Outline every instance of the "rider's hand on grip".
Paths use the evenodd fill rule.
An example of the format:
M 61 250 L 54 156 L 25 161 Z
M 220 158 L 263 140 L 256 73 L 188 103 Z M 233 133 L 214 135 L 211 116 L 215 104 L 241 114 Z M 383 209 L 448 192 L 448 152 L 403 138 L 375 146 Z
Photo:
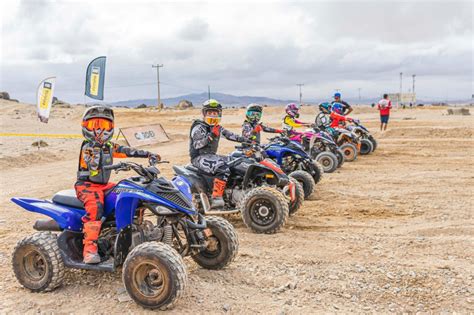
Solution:
M 150 165 L 154 165 L 161 160 L 161 156 L 158 154 L 150 154 L 149 159 L 149 161 Z

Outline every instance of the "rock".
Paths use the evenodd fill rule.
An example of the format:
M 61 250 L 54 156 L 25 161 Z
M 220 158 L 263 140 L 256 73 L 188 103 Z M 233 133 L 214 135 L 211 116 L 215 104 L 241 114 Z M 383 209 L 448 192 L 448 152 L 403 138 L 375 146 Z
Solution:
M 0 92 L 0 99 L 10 100 L 10 97 L 8 92 Z
M 226 312 L 230 311 L 231 307 L 229 304 L 224 304 L 223 307 L 222 307 L 225 312 Z
M 38 140 L 40 141 L 36 141 L 32 143 L 32 146 L 35 147 L 45 147 L 49 146 L 48 143 L 42 140 Z
M 130 296 L 127 294 L 122 294 L 118 296 L 118 301 L 121 302 L 127 302 L 132 300 Z
M 176 108 L 181 110 L 191 108 L 193 107 L 193 103 L 189 101 L 185 100 L 181 100 L 178 104 Z

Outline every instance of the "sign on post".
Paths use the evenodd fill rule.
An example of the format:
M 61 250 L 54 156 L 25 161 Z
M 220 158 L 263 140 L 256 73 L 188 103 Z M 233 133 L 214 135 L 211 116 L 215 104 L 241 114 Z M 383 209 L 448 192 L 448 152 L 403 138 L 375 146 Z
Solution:
M 161 124 L 155 124 L 151 125 L 133 127 L 121 128 L 118 133 L 117 137 L 121 134 L 123 135 L 128 145 L 132 147 L 137 147 L 141 146 L 154 144 L 159 143 L 166 142 L 170 140 L 167 134 Z

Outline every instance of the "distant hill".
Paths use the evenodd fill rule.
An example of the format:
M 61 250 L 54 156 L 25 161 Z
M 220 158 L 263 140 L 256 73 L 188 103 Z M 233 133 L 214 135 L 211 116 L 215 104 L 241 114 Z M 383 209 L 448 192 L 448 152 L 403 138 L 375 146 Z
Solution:
M 238 96 L 221 93 L 212 93 L 211 98 L 217 99 L 224 106 L 235 106 L 246 105 L 252 103 L 256 103 L 270 105 L 279 105 L 286 104 L 290 102 L 296 102 L 293 100 L 284 100 L 265 97 L 251 96 Z M 195 106 L 201 104 L 208 99 L 208 95 L 205 91 L 204 93 L 197 93 L 184 95 L 177 97 L 162 99 L 162 103 L 168 106 L 173 106 L 178 104 L 182 100 L 187 100 L 192 102 Z M 157 99 L 135 99 L 133 100 L 121 101 L 109 103 L 114 106 L 122 106 L 135 107 L 142 104 L 151 105 L 157 105 Z

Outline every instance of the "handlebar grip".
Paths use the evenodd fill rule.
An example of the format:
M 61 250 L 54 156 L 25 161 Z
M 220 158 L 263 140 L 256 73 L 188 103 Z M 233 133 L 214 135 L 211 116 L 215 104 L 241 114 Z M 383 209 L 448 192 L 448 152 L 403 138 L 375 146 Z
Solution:
M 112 170 L 117 169 L 123 166 L 120 164 L 115 164 L 113 165 L 107 165 L 103 167 L 105 171 L 106 170 Z

